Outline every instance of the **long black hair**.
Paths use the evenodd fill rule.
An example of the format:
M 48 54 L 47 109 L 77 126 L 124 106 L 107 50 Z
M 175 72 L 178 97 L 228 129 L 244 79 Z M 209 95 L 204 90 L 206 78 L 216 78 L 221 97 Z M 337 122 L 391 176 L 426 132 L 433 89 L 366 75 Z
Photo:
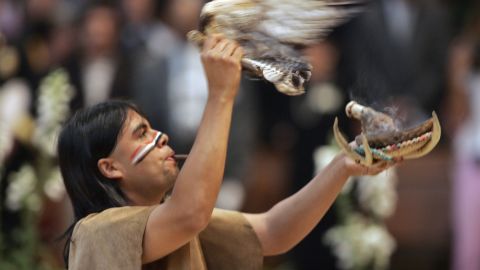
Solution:
M 99 159 L 109 156 L 115 147 L 128 115 L 128 111 L 132 110 L 144 116 L 133 103 L 125 101 L 116 100 L 102 103 L 76 112 L 65 124 L 59 136 L 58 143 L 58 154 L 60 167 L 65 186 L 73 207 L 74 215 L 74 222 L 64 234 L 67 238 L 64 250 L 64 258 L 65 264 L 68 268 L 69 247 L 74 226 L 81 219 L 92 213 L 97 213 L 109 208 L 128 205 L 128 199 L 120 188 L 118 182 L 105 177 L 100 171 L 97 165 Z

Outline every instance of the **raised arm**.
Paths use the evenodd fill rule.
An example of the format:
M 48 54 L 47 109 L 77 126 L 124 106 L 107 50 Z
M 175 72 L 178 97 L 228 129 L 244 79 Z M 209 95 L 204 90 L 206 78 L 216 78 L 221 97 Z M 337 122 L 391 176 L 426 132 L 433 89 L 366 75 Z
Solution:
M 373 175 L 378 173 L 389 166 L 385 163 L 380 163 L 368 168 L 355 162 L 341 153 L 336 156 L 332 162 L 317 175 L 305 186 L 301 190 L 277 204 L 267 212 L 259 214 L 244 214 L 247 219 L 251 224 L 259 239 L 262 245 L 264 256 L 277 255 L 283 253 L 289 250 L 304 238 L 317 224 L 334 201 L 349 176 L 366 174 Z
M 223 176 L 227 149 L 227 144 L 233 106 L 235 97 L 238 91 L 241 73 L 241 66 L 240 62 L 243 52 L 237 43 L 218 37 L 210 37 L 205 43 L 201 56 L 209 88 L 208 99 L 193 147 L 179 174 L 170 199 L 155 208 L 149 218 L 144 239 L 144 247 L 143 262 L 146 263 L 160 258 L 170 253 L 190 240 L 207 226 L 216 201 Z

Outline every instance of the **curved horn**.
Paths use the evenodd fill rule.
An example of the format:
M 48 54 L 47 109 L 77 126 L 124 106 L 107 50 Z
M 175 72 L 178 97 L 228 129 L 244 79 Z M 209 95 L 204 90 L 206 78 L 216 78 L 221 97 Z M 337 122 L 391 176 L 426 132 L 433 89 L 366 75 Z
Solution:
M 341 132 L 338 127 L 338 118 L 335 118 L 334 125 L 333 130 L 334 128 L 334 136 L 337 143 L 347 156 L 348 156 L 354 160 L 359 162 L 363 162 L 364 161 L 364 157 L 352 150 L 349 144 Z
M 365 135 L 362 133 L 361 135 L 363 148 L 364 148 L 365 157 L 362 163 L 362 164 L 367 166 L 371 166 L 373 162 L 373 159 L 372 152 L 368 143 L 368 141 Z
M 430 140 L 425 146 L 418 150 L 410 154 L 405 155 L 403 158 L 406 159 L 412 159 L 421 157 L 427 154 L 433 150 L 433 149 L 438 143 L 440 139 L 441 135 L 441 127 L 437 116 L 435 112 L 432 112 L 433 127 L 432 130 L 432 136 Z

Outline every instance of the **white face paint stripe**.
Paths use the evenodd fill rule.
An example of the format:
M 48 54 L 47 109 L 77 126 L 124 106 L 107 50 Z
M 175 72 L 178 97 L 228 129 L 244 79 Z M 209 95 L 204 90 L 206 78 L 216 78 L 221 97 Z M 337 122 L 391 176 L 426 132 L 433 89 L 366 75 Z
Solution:
M 150 151 L 154 149 L 158 143 L 158 142 L 163 134 L 162 132 L 158 131 L 154 139 L 150 143 L 146 145 L 134 156 L 132 160 L 132 164 L 136 164 L 142 160 Z

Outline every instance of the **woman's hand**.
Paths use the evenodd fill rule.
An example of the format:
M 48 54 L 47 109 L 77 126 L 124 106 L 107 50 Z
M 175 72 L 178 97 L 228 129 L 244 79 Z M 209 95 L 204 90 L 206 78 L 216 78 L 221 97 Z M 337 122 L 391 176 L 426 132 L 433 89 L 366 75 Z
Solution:
M 204 44 L 201 57 L 208 83 L 209 93 L 209 97 L 214 98 L 219 98 L 222 100 L 233 100 L 238 92 L 241 75 L 241 61 L 243 54 L 243 50 L 236 42 L 217 35 L 208 37 Z

